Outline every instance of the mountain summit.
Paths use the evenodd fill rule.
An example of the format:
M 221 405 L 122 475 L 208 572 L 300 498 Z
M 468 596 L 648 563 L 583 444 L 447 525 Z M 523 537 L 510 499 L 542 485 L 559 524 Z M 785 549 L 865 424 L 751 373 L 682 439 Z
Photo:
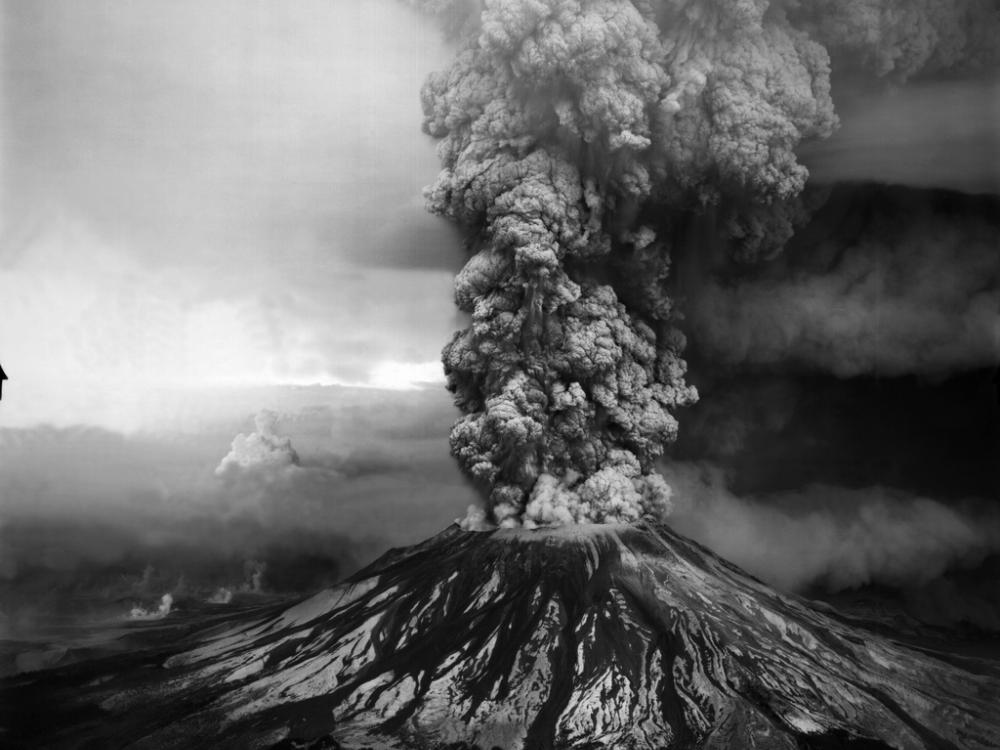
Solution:
M 115 745 L 139 748 L 526 748 L 643 748 L 783 749 L 828 748 L 970 749 L 1000 747 L 1000 671 L 990 663 L 915 650 L 777 592 L 665 526 L 644 523 L 468 533 L 454 526 L 420 545 L 390 552 L 341 586 L 324 591 L 296 605 L 198 633 L 181 651 L 147 666 L 141 682 L 122 674 L 93 675 L 76 693 L 77 711 L 87 722 L 45 746 L 74 747 L 83 736 L 115 736 Z

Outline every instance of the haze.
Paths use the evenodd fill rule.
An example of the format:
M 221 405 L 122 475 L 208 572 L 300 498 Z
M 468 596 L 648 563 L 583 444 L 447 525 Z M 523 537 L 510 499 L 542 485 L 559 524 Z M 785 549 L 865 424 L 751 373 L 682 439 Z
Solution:
M 80 3 L 45 1 L 5 4 L 2 239 L 0 246 L 0 294 L 5 302 L 0 327 L 0 356 L 10 378 L 0 417 L 4 426 L 94 424 L 115 429 L 146 429 L 173 413 L 160 392 L 163 388 L 317 382 L 399 387 L 441 378 L 437 353 L 455 324 L 449 289 L 457 257 L 453 231 L 424 212 L 419 190 L 437 174 L 433 145 L 420 131 L 420 82 L 447 58 L 439 32 L 418 14 L 391 0 L 295 3 L 191 2 Z
M 420 190 L 438 171 L 432 140 L 420 132 L 420 85 L 450 54 L 433 24 L 394 0 L 281 2 L 203 1 L 76 2 L 3 3 L 3 193 L 0 202 L 0 360 L 7 374 L 0 417 L 0 632 L 33 633 L 42 613 L 95 593 L 158 597 L 180 585 L 238 587 L 247 568 L 264 569 L 264 588 L 302 588 L 335 578 L 390 545 L 417 541 L 461 514 L 473 498 L 449 457 L 446 435 L 455 413 L 441 382 L 440 347 L 456 326 L 450 286 L 461 257 L 454 229 L 424 211 Z M 299 465 L 248 466 L 224 475 L 214 474 L 238 432 L 252 433 L 255 414 L 269 408 L 301 457 Z

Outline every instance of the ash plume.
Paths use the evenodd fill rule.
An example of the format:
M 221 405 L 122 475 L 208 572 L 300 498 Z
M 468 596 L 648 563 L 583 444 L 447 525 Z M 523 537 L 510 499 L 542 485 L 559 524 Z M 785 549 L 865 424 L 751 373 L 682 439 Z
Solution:
M 737 256 L 751 259 L 773 253 L 790 236 L 807 176 L 793 150 L 805 139 L 827 137 L 835 127 L 827 51 L 767 3 L 676 2 L 659 5 L 619 0 L 486 3 L 477 21 L 467 4 L 423 3 L 433 12 L 459 9 L 452 27 L 464 40 L 450 69 L 430 77 L 423 90 L 426 132 L 438 139 L 443 171 L 426 193 L 430 209 L 469 227 L 471 257 L 456 281 L 455 302 L 472 318 L 468 329 L 458 332 L 442 353 L 449 385 L 464 415 L 451 431 L 452 451 L 466 471 L 488 492 L 491 519 L 503 525 L 634 520 L 644 515 L 662 516 L 669 508 L 669 490 L 652 464 L 677 434 L 676 411 L 698 397 L 685 380 L 684 339 L 676 330 L 673 304 L 666 292 L 672 237 L 683 233 L 691 211 L 712 205 Z
M 467 227 L 469 258 L 455 281 L 455 302 L 470 320 L 442 352 L 449 387 L 464 415 L 451 430 L 452 454 L 488 497 L 485 512 L 469 515 L 468 524 L 528 525 L 631 520 L 669 513 L 672 493 L 655 464 L 678 435 L 678 415 L 699 398 L 686 370 L 685 347 L 703 369 L 860 377 L 947 377 L 997 366 L 999 329 L 997 227 L 980 205 L 955 208 L 971 194 L 995 192 L 997 169 L 994 103 L 1000 11 L 989 0 L 707 1 L 550 0 L 492 3 L 429 0 L 415 4 L 442 17 L 460 47 L 450 68 L 429 78 L 422 92 L 425 132 L 436 138 L 443 171 L 425 193 L 430 210 Z M 845 193 L 872 191 L 857 181 L 904 193 L 959 191 L 949 205 L 880 201 L 837 214 Z

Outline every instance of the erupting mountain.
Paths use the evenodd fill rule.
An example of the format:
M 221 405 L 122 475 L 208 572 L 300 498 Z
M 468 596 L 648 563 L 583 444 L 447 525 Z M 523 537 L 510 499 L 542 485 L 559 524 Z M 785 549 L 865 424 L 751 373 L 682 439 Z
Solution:
M 114 745 L 141 748 L 194 747 L 243 748 L 655 748 L 831 748 L 970 749 L 1000 747 L 1000 674 L 994 664 L 914 650 L 777 592 L 663 526 L 644 523 L 632 526 L 580 526 L 555 529 L 466 532 L 454 527 L 415 547 L 392 551 L 347 582 L 287 609 L 200 633 L 183 651 L 149 666 L 141 684 L 123 675 L 90 676 L 76 700 L 98 707 L 71 733 L 49 738 L 52 746 L 70 747 L 83 736 L 115 738 Z

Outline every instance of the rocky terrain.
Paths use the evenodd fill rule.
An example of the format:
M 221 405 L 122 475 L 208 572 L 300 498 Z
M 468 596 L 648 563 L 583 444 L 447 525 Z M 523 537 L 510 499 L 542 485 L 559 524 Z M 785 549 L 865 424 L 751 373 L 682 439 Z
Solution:
M 452 527 L 418 546 L 392 551 L 345 583 L 294 605 L 247 611 L 145 650 L 12 678 L 4 682 L 5 747 L 272 748 L 819 748 L 980 749 L 1000 747 L 1000 669 L 996 663 L 913 648 L 809 603 L 776 592 L 663 525 L 644 524 L 471 532 Z

